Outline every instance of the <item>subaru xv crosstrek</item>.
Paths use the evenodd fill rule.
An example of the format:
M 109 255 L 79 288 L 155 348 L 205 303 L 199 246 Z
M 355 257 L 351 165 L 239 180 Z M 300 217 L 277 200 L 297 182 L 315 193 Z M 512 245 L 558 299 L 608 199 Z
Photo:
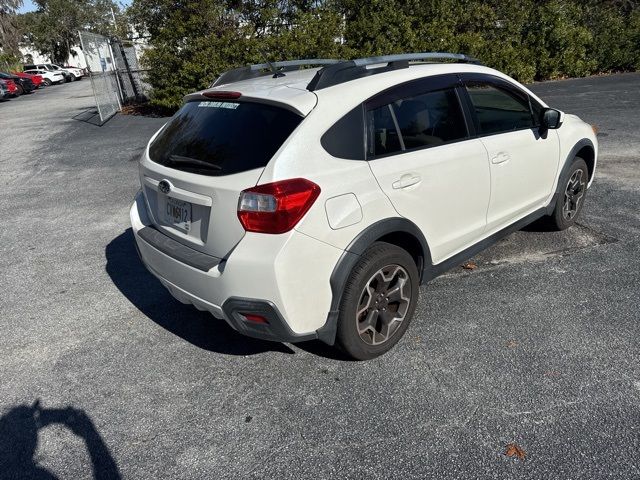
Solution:
M 181 109 L 152 137 L 139 162 L 141 187 L 129 214 L 141 260 L 177 300 L 207 311 L 247 336 L 287 343 L 317 339 L 340 347 L 354 359 L 371 359 L 389 350 L 403 336 L 414 313 L 420 285 L 473 256 L 499 238 L 534 221 L 543 221 L 559 231 L 572 225 L 580 213 L 596 169 L 597 143 L 593 127 L 576 117 L 551 108 L 520 83 L 463 55 L 424 53 L 368 58 L 348 61 L 328 60 L 287 61 L 240 68 L 223 73 L 210 88 L 187 96 Z

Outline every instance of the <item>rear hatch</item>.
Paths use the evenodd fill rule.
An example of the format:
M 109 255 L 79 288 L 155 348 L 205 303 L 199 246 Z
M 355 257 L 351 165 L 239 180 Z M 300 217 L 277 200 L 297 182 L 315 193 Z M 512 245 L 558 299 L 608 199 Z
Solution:
M 243 99 L 215 99 L 199 96 L 189 100 L 160 131 L 150 144 L 141 167 L 141 180 L 151 219 L 157 229 L 178 241 L 204 253 L 221 258 L 225 258 L 246 233 L 237 218 L 237 206 L 240 192 L 256 185 L 265 166 L 304 118 L 302 114 L 285 105 L 269 104 Z

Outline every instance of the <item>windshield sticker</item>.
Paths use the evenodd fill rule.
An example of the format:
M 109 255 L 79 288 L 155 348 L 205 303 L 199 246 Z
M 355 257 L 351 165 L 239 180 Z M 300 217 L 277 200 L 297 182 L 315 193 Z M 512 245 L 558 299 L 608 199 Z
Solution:
M 224 102 L 212 101 L 201 101 L 198 106 L 199 107 L 225 108 L 226 109 L 237 109 L 239 105 L 239 103 Z

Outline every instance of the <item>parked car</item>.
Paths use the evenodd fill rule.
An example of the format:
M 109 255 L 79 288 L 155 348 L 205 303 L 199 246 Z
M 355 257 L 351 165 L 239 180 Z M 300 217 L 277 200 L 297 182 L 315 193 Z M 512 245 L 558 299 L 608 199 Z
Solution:
M 177 299 L 223 319 L 241 333 L 262 339 L 290 342 L 318 339 L 339 346 L 355 359 L 371 359 L 389 350 L 404 334 L 415 311 L 419 286 L 461 263 L 507 234 L 541 218 L 557 231 L 570 227 L 578 219 L 594 176 L 598 146 L 594 129 L 577 117 L 552 108 L 519 82 L 464 55 L 422 53 L 367 58 L 349 61 L 318 60 L 256 65 L 224 73 L 211 88 L 188 95 L 182 108 L 151 139 L 139 162 L 141 186 L 129 214 L 141 261 Z
M 41 76 L 45 85 L 49 86 L 55 84 L 64 83 L 65 79 L 63 73 L 56 71 L 51 71 L 40 69 L 28 69 L 23 73 L 34 74 Z
M 18 76 L 22 78 L 29 78 L 33 82 L 36 89 L 40 87 L 43 83 L 43 77 L 40 75 L 36 74 L 32 74 L 24 72 L 11 72 L 12 75 L 14 75 Z
M 13 80 L 9 79 L 0 79 L 0 81 L 4 86 L 6 90 L 4 96 L 4 98 L 8 97 L 17 96 L 18 94 L 18 88 L 16 84 Z
M 15 83 L 18 88 L 18 95 L 22 95 L 24 93 L 30 93 L 35 90 L 35 86 L 32 80 L 28 78 L 24 78 L 14 75 L 3 72 L 0 72 L 0 79 L 11 80 Z
M 0 99 L 3 99 L 10 95 L 9 94 L 8 88 L 5 81 L 4 80 L 0 80 Z
M 54 64 L 47 63 L 45 64 L 26 64 L 23 69 L 26 71 L 34 68 L 51 71 L 56 71 L 61 73 L 65 76 L 65 81 L 71 82 L 82 78 L 82 70 L 78 69 L 66 69 Z
M 61 68 L 72 71 L 76 77 L 77 79 L 81 79 L 82 77 L 86 76 L 86 72 L 85 69 L 79 67 L 67 65 L 63 65 L 65 66 L 61 66 Z
M 51 64 L 35 64 L 37 65 L 29 64 L 25 64 L 23 67 L 23 71 L 28 71 L 36 69 L 41 70 L 52 72 L 57 72 L 62 74 L 65 82 L 69 82 L 73 81 L 75 77 L 69 72 L 56 69 L 52 68 Z

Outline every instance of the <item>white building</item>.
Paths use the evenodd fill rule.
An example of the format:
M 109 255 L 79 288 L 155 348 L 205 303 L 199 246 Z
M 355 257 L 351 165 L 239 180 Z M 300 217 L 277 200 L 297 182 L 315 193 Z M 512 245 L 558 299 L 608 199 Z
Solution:
M 50 57 L 42 54 L 29 45 L 20 45 L 20 51 L 23 57 L 23 62 L 36 64 L 45 63 L 53 63 Z M 71 48 L 71 53 L 64 64 L 80 68 L 86 68 L 87 64 L 82 50 L 80 46 L 75 46 Z

